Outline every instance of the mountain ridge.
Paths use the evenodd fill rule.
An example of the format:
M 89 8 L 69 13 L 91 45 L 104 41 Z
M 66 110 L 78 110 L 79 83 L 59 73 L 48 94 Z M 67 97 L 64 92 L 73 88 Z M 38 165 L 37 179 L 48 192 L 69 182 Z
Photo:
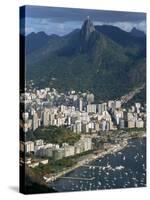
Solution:
M 135 37 L 124 31 L 118 28 L 110 26 L 94 26 L 90 19 L 88 17 L 82 25 L 81 29 L 77 29 L 69 34 L 62 37 L 50 37 L 50 40 L 42 46 L 27 54 L 27 80 L 33 79 L 37 85 L 41 87 L 46 86 L 55 87 L 59 90 L 65 91 L 66 90 L 73 89 L 85 91 L 88 90 L 94 92 L 98 99 L 108 99 L 123 95 L 135 86 L 142 84 L 146 81 L 145 72 L 145 38 L 143 39 Z M 28 41 L 27 48 L 31 46 L 32 41 Z M 123 40 L 128 41 L 128 45 L 124 45 Z M 55 81 L 52 81 L 52 77 L 55 77 Z M 121 34 L 117 38 L 117 33 Z

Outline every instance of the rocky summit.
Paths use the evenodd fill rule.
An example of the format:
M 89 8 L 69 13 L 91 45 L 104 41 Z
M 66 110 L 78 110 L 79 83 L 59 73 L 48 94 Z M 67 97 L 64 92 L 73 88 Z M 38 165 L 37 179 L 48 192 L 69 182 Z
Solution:
M 72 89 L 78 91 L 90 91 L 94 93 L 97 99 L 112 99 L 117 98 L 142 85 L 146 82 L 146 37 L 143 33 L 143 37 L 137 37 L 137 34 L 133 34 L 133 32 L 126 32 L 117 27 L 105 25 L 102 26 L 96 25 L 91 21 L 90 17 L 87 17 L 80 29 L 76 29 L 70 33 L 64 36 L 40 34 L 38 33 L 30 34 L 25 37 L 26 47 L 26 54 L 27 80 L 33 80 L 38 87 L 45 87 L 50 86 L 62 91 L 70 90 Z

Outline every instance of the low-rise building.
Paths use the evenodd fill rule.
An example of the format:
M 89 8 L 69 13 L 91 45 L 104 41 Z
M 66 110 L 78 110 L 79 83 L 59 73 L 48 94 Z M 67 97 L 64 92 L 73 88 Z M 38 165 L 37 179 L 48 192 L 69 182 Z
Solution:
M 38 166 L 39 166 L 39 161 L 35 161 L 28 165 L 29 167 L 34 168 Z
M 120 129 L 124 129 L 125 127 L 125 120 L 122 118 L 120 118 L 119 121 L 119 127 Z
M 25 142 L 25 153 L 35 152 L 34 151 L 34 142 L 30 141 L 26 141 L 28 142 Z
M 66 157 L 73 156 L 75 153 L 75 147 L 70 145 L 65 145 L 63 146 L 64 150 L 64 157 Z
M 136 128 L 143 128 L 144 126 L 144 122 L 140 117 L 137 121 L 136 119 L 135 125 L 136 123 Z
M 45 142 L 41 139 L 37 140 L 34 141 L 36 146 L 42 146 L 44 143 Z
M 44 159 L 40 160 L 40 163 L 44 165 L 48 164 L 48 159 Z
M 135 128 L 135 120 L 128 120 L 128 128 Z
M 55 149 L 53 152 L 53 159 L 56 160 L 62 159 L 64 156 L 64 148 L 58 148 L 60 149 Z

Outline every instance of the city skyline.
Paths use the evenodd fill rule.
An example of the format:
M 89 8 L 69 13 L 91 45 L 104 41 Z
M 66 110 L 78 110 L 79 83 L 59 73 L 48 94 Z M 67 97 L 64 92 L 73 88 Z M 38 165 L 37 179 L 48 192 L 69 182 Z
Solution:
M 147 121 L 146 100 L 146 33 L 146 14 L 142 13 L 113 11 L 104 11 L 80 9 L 58 8 L 31 6 L 25 6 L 20 8 L 20 59 L 20 159 L 21 185 L 20 183 L 21 192 L 28 194 L 33 193 L 79 191 L 85 191 L 103 189 L 146 187 L 146 125 Z M 25 38 L 23 34 L 29 34 Z

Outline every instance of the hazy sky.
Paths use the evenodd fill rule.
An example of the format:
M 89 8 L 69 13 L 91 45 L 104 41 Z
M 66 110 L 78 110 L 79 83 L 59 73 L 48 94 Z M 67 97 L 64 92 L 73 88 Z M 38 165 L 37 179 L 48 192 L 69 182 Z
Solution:
M 124 30 L 129 31 L 134 27 L 145 32 L 146 32 L 146 14 L 144 13 L 128 12 L 108 11 L 94 10 L 80 9 L 60 8 L 44 7 L 38 6 L 26 6 L 25 9 L 25 14 L 26 18 L 25 19 L 22 11 L 21 14 L 21 26 L 23 27 L 24 21 L 25 23 L 25 34 L 28 34 L 32 32 L 36 32 L 43 31 L 48 34 L 50 35 L 51 34 L 64 35 L 72 31 L 77 28 L 81 28 L 83 21 L 87 18 L 85 17 L 90 16 L 91 20 L 93 21 L 94 25 L 98 25 L 107 24 L 117 26 Z M 24 33 L 23 28 L 20 32 Z

